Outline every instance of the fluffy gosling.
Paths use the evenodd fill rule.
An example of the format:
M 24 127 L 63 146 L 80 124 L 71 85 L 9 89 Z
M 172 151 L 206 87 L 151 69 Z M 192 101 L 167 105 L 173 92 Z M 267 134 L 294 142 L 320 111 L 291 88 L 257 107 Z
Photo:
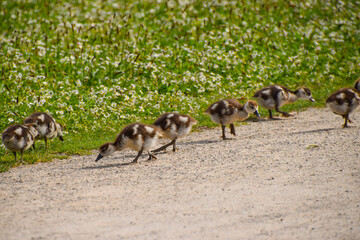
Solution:
M 261 116 L 258 112 L 258 106 L 256 102 L 252 100 L 248 100 L 243 106 L 235 99 L 228 99 L 226 100 L 221 100 L 210 105 L 205 112 L 205 113 L 209 115 L 212 121 L 222 126 L 222 136 L 223 140 L 226 140 L 225 131 L 225 125 L 230 124 L 230 133 L 236 136 L 235 130 L 235 126 L 234 128 L 233 122 L 240 120 L 244 120 L 248 118 L 250 112 L 259 117 Z
M 162 130 L 163 136 L 163 137 L 168 138 L 172 140 L 171 142 L 157 149 L 152 151 L 153 152 L 158 152 L 166 149 L 168 146 L 173 145 L 173 150 L 175 153 L 178 149 L 176 146 L 176 141 L 178 138 L 182 138 L 189 134 L 191 130 L 193 125 L 194 125 L 198 122 L 195 119 L 190 116 L 182 114 L 174 113 L 165 113 L 155 120 L 154 125 L 158 127 Z
M 17 125 L 12 125 L 5 129 L 3 133 L 2 134 L 2 141 L 5 147 L 13 153 L 15 157 L 15 161 L 17 161 L 17 157 L 16 152 L 20 152 L 21 156 L 21 163 L 23 163 L 23 152 L 31 147 L 34 142 L 36 137 L 37 137 L 38 133 L 34 124 L 15 124 Z
M 348 127 L 347 122 L 352 123 L 352 122 L 349 117 L 349 114 L 353 112 L 360 104 L 360 79 L 358 79 L 355 83 L 355 84 L 354 88 L 343 88 L 331 94 L 326 101 L 326 104 L 329 109 L 334 113 L 342 116 L 345 120 L 343 127 L 345 128 Z
M 99 154 L 95 161 L 97 162 L 102 158 L 108 156 L 112 154 L 116 151 L 121 151 L 127 148 L 134 149 L 132 150 L 138 151 L 138 153 L 134 160 L 130 163 L 137 163 L 138 158 L 140 157 L 143 151 L 147 151 L 149 155 L 149 160 L 153 159 L 157 159 L 151 152 L 150 154 L 150 149 L 154 147 L 157 141 L 158 137 L 162 135 L 160 130 L 155 126 L 151 125 L 147 125 L 139 123 L 135 123 L 128 125 L 122 130 L 113 143 L 106 143 L 99 147 Z
M 30 123 L 35 124 L 37 130 L 39 134 L 36 139 L 44 139 L 45 143 L 45 147 L 47 150 L 47 139 L 51 139 L 57 137 L 62 141 L 64 141 L 62 132 L 63 128 L 53 117 L 46 113 L 41 112 L 37 112 L 32 114 L 25 119 L 24 122 L 26 124 Z M 35 148 L 35 143 L 33 146 L 34 150 Z
M 260 106 L 264 108 L 269 110 L 269 118 L 274 120 L 272 113 L 272 109 L 280 113 L 285 117 L 294 116 L 284 111 L 280 111 L 280 109 L 283 105 L 292 103 L 300 99 L 306 99 L 315 102 L 315 101 L 312 97 L 312 93 L 308 88 L 302 87 L 295 91 L 292 91 L 285 87 L 280 85 L 271 85 L 259 90 L 254 94 L 253 98 L 255 98 Z

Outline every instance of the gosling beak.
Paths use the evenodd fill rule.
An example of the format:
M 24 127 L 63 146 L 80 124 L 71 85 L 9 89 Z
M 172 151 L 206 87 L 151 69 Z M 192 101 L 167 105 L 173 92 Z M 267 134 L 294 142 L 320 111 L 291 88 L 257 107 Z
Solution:
M 64 141 L 63 136 L 59 136 L 59 139 L 62 141 Z
M 102 158 L 104 157 L 100 154 L 99 154 L 96 159 L 95 162 L 97 162 Z
M 257 110 L 253 113 L 258 117 L 260 117 L 260 115 L 258 111 Z
M 312 98 L 308 99 L 313 102 L 317 102 Z

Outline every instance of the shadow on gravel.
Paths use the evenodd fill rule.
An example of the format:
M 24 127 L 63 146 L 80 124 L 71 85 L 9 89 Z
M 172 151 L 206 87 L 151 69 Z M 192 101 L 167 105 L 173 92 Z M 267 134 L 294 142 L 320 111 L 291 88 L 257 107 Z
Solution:
M 268 117 L 263 117 L 255 119 L 254 119 L 250 122 L 266 122 L 279 121 L 283 121 L 292 120 L 298 118 L 295 116 L 293 117 L 286 117 L 288 118 L 282 117 L 275 117 L 271 119 Z
M 177 143 L 177 145 L 186 145 L 201 144 L 206 144 L 217 143 L 221 140 L 220 139 L 218 140 L 207 140 L 193 141 L 189 142 Z
M 109 164 L 103 165 L 93 166 L 89 166 L 81 168 L 81 169 L 85 170 L 102 169 L 117 167 L 119 168 L 120 167 L 131 165 L 133 164 L 130 162 L 126 162 L 128 163 L 123 163 Z
M 126 155 L 114 157 L 109 158 L 108 160 L 111 161 L 118 160 L 122 162 L 118 163 L 107 163 L 107 159 L 106 158 L 102 159 L 98 162 L 96 162 L 94 161 L 95 166 L 89 166 L 81 168 L 81 169 L 85 170 L 96 169 L 104 169 L 108 168 L 117 167 L 119 168 L 125 166 L 132 165 L 131 161 L 137 156 L 133 154 L 126 154 Z M 144 154 L 139 158 L 139 161 L 141 161 L 142 157 L 144 158 L 146 157 L 144 156 L 148 154 Z M 130 159 L 129 162 L 123 162 L 124 160 L 128 160 L 126 159 Z
M 205 144 L 217 143 L 220 141 L 218 140 L 201 140 L 199 141 L 182 142 L 176 143 L 177 146 L 192 145 L 196 144 L 194 145 L 200 144 L 198 145 Z M 158 155 L 166 154 L 174 152 L 172 150 L 172 146 L 169 146 L 167 149 L 153 154 Z M 179 147 L 178 150 L 179 151 L 187 151 Z
M 217 143 L 221 140 L 220 139 L 218 140 L 203 140 L 197 141 L 181 142 L 177 142 L 176 145 L 179 146 L 191 145 L 195 145 L 200 144 L 198 145 L 205 144 Z M 155 153 L 155 155 L 162 154 L 170 152 L 172 152 L 172 146 L 169 146 L 167 149 L 159 152 Z M 179 147 L 178 151 L 185 151 Z
M 322 132 L 326 132 L 335 130 L 339 130 L 339 128 L 327 128 L 325 129 L 320 129 L 305 131 L 297 132 L 289 133 L 292 134 L 304 134 L 313 133 Z

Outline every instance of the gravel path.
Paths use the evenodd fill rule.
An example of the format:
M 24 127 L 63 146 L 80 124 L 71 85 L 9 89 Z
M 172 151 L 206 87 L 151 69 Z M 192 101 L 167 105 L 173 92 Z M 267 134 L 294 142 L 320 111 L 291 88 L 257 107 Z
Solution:
M 17 167 L 0 175 L 0 239 L 191 239 L 360 239 L 360 167 L 359 160 L 360 136 L 360 113 L 353 114 L 351 128 L 342 129 L 343 120 L 326 109 L 309 109 L 292 118 L 275 121 L 250 121 L 235 127 L 238 135 L 232 140 L 222 141 L 220 127 L 192 133 L 177 144 L 180 151 L 157 154 L 158 160 L 147 162 L 144 154 L 137 165 L 127 165 L 137 154 L 132 151 L 119 152 L 96 163 L 96 150 L 92 156 L 75 156 L 70 159 Z M 167 142 L 162 139 L 159 144 Z

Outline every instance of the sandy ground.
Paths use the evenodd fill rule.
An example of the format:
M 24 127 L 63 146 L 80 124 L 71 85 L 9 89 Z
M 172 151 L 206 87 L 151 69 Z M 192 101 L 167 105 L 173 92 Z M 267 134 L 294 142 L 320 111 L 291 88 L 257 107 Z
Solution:
M 272 121 L 249 122 L 236 126 L 237 136 L 232 140 L 222 141 L 220 127 L 193 133 L 178 142 L 179 151 L 158 154 L 158 160 L 147 162 L 144 154 L 137 165 L 127 165 L 137 154 L 131 151 L 119 152 L 95 164 L 96 152 L 91 156 L 77 156 L 70 159 L 17 167 L 0 175 L 0 239 L 230 239 L 360 239 L 360 166 L 359 161 L 360 137 L 360 113 L 354 113 L 352 128 L 342 129 L 343 120 L 326 109 L 311 109 L 297 114 L 295 118 Z M 162 139 L 159 144 L 167 142 Z

